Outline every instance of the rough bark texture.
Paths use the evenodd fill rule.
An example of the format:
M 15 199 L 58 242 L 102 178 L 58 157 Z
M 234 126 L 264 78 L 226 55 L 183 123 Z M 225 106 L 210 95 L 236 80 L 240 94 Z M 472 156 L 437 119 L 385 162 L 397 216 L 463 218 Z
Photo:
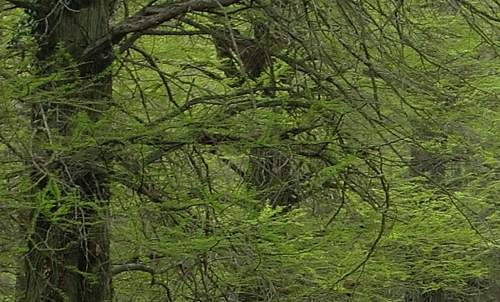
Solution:
M 270 148 L 254 148 L 250 157 L 248 181 L 258 189 L 261 194 L 263 199 L 267 199 L 272 207 L 281 206 L 286 209 L 298 202 L 297 194 L 295 189 L 297 184 L 297 180 L 295 174 L 293 161 L 291 157 L 278 150 Z
M 273 44 L 270 40 L 268 28 L 260 23 L 255 23 L 253 26 L 254 35 L 252 39 L 242 36 L 238 30 L 233 28 L 220 28 L 213 31 L 212 36 L 218 58 L 222 61 L 222 68 L 227 78 L 242 77 L 240 84 L 249 79 L 255 80 L 273 63 L 270 54 L 270 49 Z
M 74 118 L 83 112 L 93 121 L 97 121 L 111 94 L 111 77 L 101 72 L 111 61 L 111 45 L 105 48 L 93 58 L 82 59 L 83 50 L 109 32 L 108 24 L 114 0 L 72 1 L 43 0 L 36 3 L 45 9 L 32 14 L 35 22 L 34 33 L 40 48 L 37 54 L 39 73 L 48 75 L 58 72 L 63 75 L 43 87 L 46 97 L 32 106 L 33 148 L 32 154 L 33 210 L 27 218 L 28 250 L 24 258 L 24 274 L 18 280 L 18 302 L 69 301 L 95 302 L 111 300 L 111 281 L 109 265 L 109 244 L 107 220 L 109 194 L 107 165 L 102 151 L 96 146 L 71 146 L 75 141 Z M 76 83 L 79 88 L 61 96 L 61 87 Z

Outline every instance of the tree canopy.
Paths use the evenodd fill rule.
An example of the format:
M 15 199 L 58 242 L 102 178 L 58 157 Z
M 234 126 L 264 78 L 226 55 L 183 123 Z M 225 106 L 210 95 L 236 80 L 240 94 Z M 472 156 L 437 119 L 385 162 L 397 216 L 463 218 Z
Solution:
M 500 154 L 499 70 L 500 4 L 495 0 L 307 0 L 150 0 L 0 0 L 0 301 L 179 301 L 293 301 L 402 301 L 406 302 L 497 301 L 500 296 L 499 236 Z

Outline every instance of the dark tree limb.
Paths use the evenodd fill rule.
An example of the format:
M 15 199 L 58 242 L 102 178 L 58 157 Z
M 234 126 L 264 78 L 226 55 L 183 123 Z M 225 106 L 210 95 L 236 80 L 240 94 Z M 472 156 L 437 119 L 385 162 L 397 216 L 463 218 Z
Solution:
M 148 6 L 135 14 L 127 18 L 122 22 L 110 30 L 109 34 L 103 37 L 85 49 L 83 53 L 83 58 L 91 58 L 111 45 L 117 44 L 124 39 L 127 34 L 132 33 L 137 33 L 151 29 L 163 23 L 181 16 L 190 12 L 200 12 L 232 5 L 241 2 L 241 0 L 191 0 L 185 2 L 163 5 Z
M 154 276 L 155 272 L 152 268 L 140 263 L 127 263 L 125 264 L 121 264 L 112 266 L 111 271 L 112 275 L 117 275 L 124 272 L 135 271 L 140 271 L 149 273 Z
M 18 0 L 5 0 L 8 2 L 13 5 L 15 6 L 13 7 L 25 9 L 38 12 L 42 11 L 42 7 L 39 6 L 33 3 L 28 1 Z
M 164 283 L 160 281 L 156 280 L 155 276 L 157 272 L 152 268 L 140 263 L 127 263 L 123 264 L 115 265 L 111 268 L 112 275 L 117 275 L 121 273 L 133 271 L 137 271 L 149 273 L 151 276 L 151 285 L 155 285 L 163 287 L 167 293 L 167 297 L 168 301 L 173 301 L 172 294 L 170 288 Z

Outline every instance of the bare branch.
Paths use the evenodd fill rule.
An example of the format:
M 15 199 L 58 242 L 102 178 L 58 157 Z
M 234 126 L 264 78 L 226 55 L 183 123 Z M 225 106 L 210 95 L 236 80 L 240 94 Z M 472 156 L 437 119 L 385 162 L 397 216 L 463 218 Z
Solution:
M 152 268 L 151 268 L 143 264 L 137 263 L 125 263 L 127 264 L 114 265 L 111 269 L 111 273 L 112 275 L 116 275 L 124 272 L 135 271 L 140 271 L 149 273 L 154 276 L 155 272 Z
M 161 24 L 190 12 L 200 12 L 232 5 L 242 2 L 239 0 L 191 0 L 189 1 L 165 5 L 150 6 L 141 10 L 134 15 L 128 18 L 113 28 L 107 36 L 103 37 L 85 49 L 83 53 L 83 58 L 90 58 L 112 45 L 119 43 L 127 34 L 136 32 L 137 33 L 151 29 Z

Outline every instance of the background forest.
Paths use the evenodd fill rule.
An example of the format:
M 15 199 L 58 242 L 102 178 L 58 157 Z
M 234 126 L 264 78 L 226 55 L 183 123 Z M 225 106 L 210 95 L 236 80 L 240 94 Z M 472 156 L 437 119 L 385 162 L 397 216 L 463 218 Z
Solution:
M 232 302 L 276 301 L 291 302 L 367 301 L 438 302 L 455 301 L 500 302 L 500 104 L 500 3 L 496 0 L 122 0 L 0 0 L 0 301 L 99 302 L 103 301 Z

